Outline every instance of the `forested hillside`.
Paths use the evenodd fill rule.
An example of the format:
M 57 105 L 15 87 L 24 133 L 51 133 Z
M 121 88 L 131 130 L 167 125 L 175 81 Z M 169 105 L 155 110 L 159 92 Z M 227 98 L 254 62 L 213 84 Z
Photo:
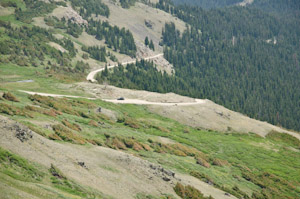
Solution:
M 160 1 L 156 7 L 171 13 L 191 25 L 182 34 L 177 30 L 174 24 L 165 24 L 161 45 L 164 45 L 164 57 L 175 66 L 175 76 L 184 82 L 176 87 L 166 76 L 163 84 L 153 83 L 151 89 L 140 81 L 135 82 L 135 88 L 167 92 L 171 91 L 199 98 L 208 98 L 231 109 L 244 113 L 252 117 L 289 128 L 299 130 L 300 106 L 299 100 L 300 96 L 300 68 L 299 64 L 300 52 L 300 34 L 299 19 L 295 18 L 296 13 L 289 15 L 273 14 L 251 7 L 234 7 L 210 10 L 205 10 L 199 7 L 188 6 L 184 5 L 174 6 L 167 1 Z M 126 86 L 126 80 L 121 85 Z M 132 69 L 124 72 L 131 73 Z M 129 87 L 134 87 L 131 82 Z M 291 1 L 289 6 L 293 5 Z
M 178 5 L 183 4 L 189 5 L 193 5 L 200 6 L 200 7 L 209 9 L 212 8 L 218 8 L 232 5 L 236 4 L 240 2 L 242 2 L 242 0 L 173 0 L 174 3 Z
M 69 8 L 67 3 L 62 1 L 52 1 L 48 2 L 29 0 L 6 0 L 0 2 L 1 8 L 9 10 L 15 10 L 10 15 L 4 16 L 0 15 L 0 64 L 7 64 L 9 63 L 27 67 L 33 66 L 42 70 L 45 70 L 55 76 L 64 74 L 70 78 L 81 79 L 85 78 L 85 74 L 90 68 L 89 63 L 87 59 L 91 58 L 95 60 L 103 62 L 112 61 L 117 61 L 115 54 L 108 52 L 107 48 L 114 52 L 128 55 L 135 58 L 137 48 L 131 32 L 127 29 L 111 25 L 107 22 L 103 22 L 95 18 L 99 15 L 109 17 L 110 12 L 108 6 L 100 1 L 90 0 L 79 1 L 77 0 L 71 0 Z M 103 41 L 104 45 L 86 46 L 77 40 L 84 32 L 91 37 L 95 35 L 95 40 Z M 72 16 L 59 18 L 50 14 L 58 7 L 63 7 L 76 17 Z M 32 24 L 37 17 L 41 17 L 43 22 L 48 29 L 38 26 Z M 79 49 L 84 51 L 83 59 L 80 60 Z M 71 71 L 73 77 L 69 77 Z M 74 45 L 76 42 L 79 46 Z

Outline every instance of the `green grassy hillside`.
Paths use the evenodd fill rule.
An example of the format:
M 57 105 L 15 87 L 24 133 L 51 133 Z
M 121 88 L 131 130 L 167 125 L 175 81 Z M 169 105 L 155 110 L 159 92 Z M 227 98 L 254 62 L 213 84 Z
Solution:
M 68 142 L 81 145 L 99 145 L 127 152 L 174 170 L 192 175 L 238 197 L 267 198 L 297 198 L 300 192 L 299 160 L 300 141 L 286 134 L 282 135 L 277 132 L 270 132 L 265 139 L 254 134 L 225 133 L 199 130 L 180 124 L 174 121 L 149 112 L 146 107 L 134 105 L 118 105 L 104 102 L 100 100 L 72 99 L 65 98 L 61 99 L 34 95 L 30 97 L 26 94 L 14 91 L 10 91 L 20 102 L 13 102 L 3 99 L 0 103 L 0 113 L 5 115 L 27 126 L 34 131 L 47 138 L 57 142 Z M 114 112 L 114 117 L 96 111 L 98 107 Z M 166 143 L 161 141 L 160 137 L 168 138 L 170 142 Z M 52 127 L 46 130 L 43 126 L 46 122 Z M 1 88 L 2 92 L 7 92 L 6 88 Z M 42 119 L 43 124 L 39 123 Z

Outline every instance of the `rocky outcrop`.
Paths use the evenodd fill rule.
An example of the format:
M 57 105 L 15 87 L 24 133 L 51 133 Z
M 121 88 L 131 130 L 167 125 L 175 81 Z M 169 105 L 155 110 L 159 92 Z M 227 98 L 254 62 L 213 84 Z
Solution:
M 0 122 L 2 125 L 3 129 L 5 129 L 9 131 L 13 131 L 15 133 L 15 137 L 19 139 L 22 143 L 23 142 L 27 141 L 33 137 L 33 134 L 31 130 L 25 127 L 21 126 L 17 123 L 12 123 L 14 124 L 9 123 L 5 120 L 1 119 Z

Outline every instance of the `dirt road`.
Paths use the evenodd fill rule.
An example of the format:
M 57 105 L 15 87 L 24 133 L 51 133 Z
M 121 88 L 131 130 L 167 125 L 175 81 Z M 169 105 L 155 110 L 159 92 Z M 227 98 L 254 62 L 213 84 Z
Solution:
M 104 101 L 121 104 L 128 104 L 147 105 L 151 105 L 170 106 L 187 106 L 201 104 L 203 104 L 207 101 L 205 100 L 199 99 L 195 99 L 195 101 L 193 102 L 171 102 L 173 103 L 167 102 L 153 102 L 144 100 L 134 99 L 126 99 L 122 100 L 112 99 L 101 99 Z M 54 94 L 46 93 L 34 92 L 28 91 L 20 90 L 18 91 L 23 92 L 32 95 L 37 95 L 53 97 L 58 97 L 63 98 L 61 97 L 74 98 L 81 98 L 93 100 L 98 99 L 96 98 L 91 98 L 79 96 L 67 95 Z
M 94 82 L 96 82 L 96 79 L 94 78 L 96 74 L 104 70 L 106 68 L 104 67 L 99 69 L 98 69 L 90 72 L 87 77 L 86 79 L 89 81 Z M 144 60 L 150 60 L 164 55 L 162 54 L 157 54 L 157 55 L 149 57 L 144 58 Z M 121 65 L 125 65 L 135 63 L 137 60 L 136 59 L 134 60 L 121 63 Z M 108 69 L 113 68 L 119 65 L 117 64 L 112 65 L 107 67 Z
M 168 106 L 189 106 L 199 104 L 203 104 L 207 101 L 205 100 L 199 99 L 195 99 L 195 102 L 185 102 L 175 103 L 171 103 L 165 102 L 167 103 L 157 102 L 151 102 L 143 100 L 135 99 L 129 99 L 119 100 L 103 99 L 105 101 L 120 104 L 130 104 L 147 105 L 151 105 Z

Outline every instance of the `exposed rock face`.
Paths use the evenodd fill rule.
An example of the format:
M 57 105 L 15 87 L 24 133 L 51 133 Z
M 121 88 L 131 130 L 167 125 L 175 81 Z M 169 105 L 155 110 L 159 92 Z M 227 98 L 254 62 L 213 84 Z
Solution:
M 155 26 L 154 22 L 153 22 L 150 20 L 145 20 L 145 24 L 147 28 L 148 26 L 148 28 L 153 29 L 154 24 Z
M 64 17 L 67 20 L 72 20 L 70 21 L 79 25 L 88 25 L 88 22 L 84 19 L 70 6 L 65 7 L 61 6 L 59 6 L 53 11 L 52 15 L 55 16 L 60 19 Z
M 88 169 L 88 168 L 85 163 L 86 162 L 78 162 L 78 165 L 86 169 Z
M 164 181 L 168 182 L 175 179 L 175 172 L 174 172 L 170 170 L 168 170 L 159 165 L 155 165 L 151 164 L 148 166 L 153 170 L 155 175 L 161 177 Z
M 169 74 L 172 74 L 172 70 L 174 73 L 173 65 L 168 62 L 163 56 L 160 56 L 150 60 L 156 65 L 157 65 L 157 69 L 160 71 L 165 71 Z M 142 59 L 142 58 L 154 56 L 158 54 L 157 50 L 156 52 L 155 52 L 150 49 L 144 45 L 144 44 L 140 42 L 136 42 L 137 50 L 136 56 L 138 59 Z
M 23 142 L 27 141 L 33 137 L 32 131 L 25 127 L 21 126 L 16 123 L 13 124 L 9 123 L 8 124 L 6 120 L 0 120 L 0 124 L 1 123 L 3 124 L 3 128 L 7 130 L 15 132 L 15 137 L 19 139 L 22 143 Z

